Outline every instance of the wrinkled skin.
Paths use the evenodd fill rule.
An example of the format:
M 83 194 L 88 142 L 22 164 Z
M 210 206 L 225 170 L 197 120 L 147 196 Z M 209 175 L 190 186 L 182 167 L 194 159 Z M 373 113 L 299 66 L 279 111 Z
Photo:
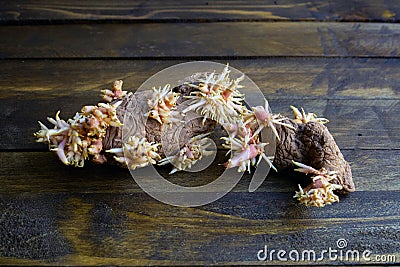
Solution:
M 287 118 L 284 122 L 293 126 L 296 130 L 291 129 L 280 125 L 275 125 L 282 142 L 277 142 L 275 158 L 273 164 L 279 170 L 293 167 L 292 161 L 300 162 L 318 169 L 324 168 L 330 171 L 337 171 L 337 179 L 330 181 L 334 184 L 344 186 L 340 193 L 353 192 L 355 188 L 349 163 L 344 158 L 333 137 L 326 126 L 318 122 L 296 123 L 291 119 Z

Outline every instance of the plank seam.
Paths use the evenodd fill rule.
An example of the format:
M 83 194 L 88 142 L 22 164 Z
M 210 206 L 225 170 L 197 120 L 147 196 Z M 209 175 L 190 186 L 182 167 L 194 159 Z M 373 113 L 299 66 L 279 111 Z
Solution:
M 285 58 L 292 59 L 320 59 L 365 59 L 391 59 L 395 60 L 400 59 L 400 55 L 396 56 L 385 56 L 363 55 L 351 56 L 353 55 L 276 55 L 248 56 L 244 55 L 238 56 L 208 56 L 203 56 L 140 56 L 122 57 L 118 56 L 112 57 L 96 57 L 92 56 L 88 57 L 12 57 L 0 57 L 0 60 L 13 60 L 17 61 L 32 60 L 63 60 L 67 61 L 74 60 L 139 60 L 149 60 L 165 61 L 194 60 L 250 60 L 277 59 Z
M 310 23 L 308 22 L 322 23 L 320 22 L 329 23 L 379 23 L 384 24 L 399 23 L 400 19 L 394 19 L 390 20 L 378 19 L 355 20 L 345 19 L 338 20 L 304 19 L 232 19 L 208 19 L 204 18 L 196 19 L 136 19 L 94 19 L 93 20 L 87 19 L 30 19 L 16 20 L 0 19 L 0 26 L 24 26 L 28 25 L 32 26 L 39 25 L 79 25 L 86 24 L 90 25 L 109 24 L 136 24 L 175 23 L 173 24 L 182 23 L 227 23 L 225 22 L 234 23 L 240 23 L 244 22 L 249 23 L 264 23 L 287 22 L 299 23 L 303 22 Z

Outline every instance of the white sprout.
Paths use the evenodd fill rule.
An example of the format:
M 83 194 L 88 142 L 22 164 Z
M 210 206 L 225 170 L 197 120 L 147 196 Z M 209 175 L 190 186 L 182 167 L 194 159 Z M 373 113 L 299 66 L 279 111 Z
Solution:
M 165 165 L 171 162 L 175 166 L 170 173 L 171 174 L 182 170 L 189 169 L 204 156 L 212 155 L 215 152 L 206 149 L 212 144 L 209 142 L 207 142 L 206 136 L 210 135 L 209 134 L 203 134 L 192 137 L 183 148 L 179 150 L 177 154 L 172 156 L 167 157 L 159 161 L 159 165 Z
M 243 95 L 237 90 L 243 87 L 239 83 L 244 79 L 244 75 L 234 80 L 229 79 L 229 74 L 230 72 L 228 64 L 220 75 L 216 75 L 215 72 L 209 74 L 203 79 L 199 79 L 196 84 L 190 84 L 188 85 L 199 90 L 197 90 L 192 92 L 187 98 L 191 99 L 189 106 L 182 111 L 185 113 L 191 110 L 194 110 L 201 115 L 204 116 L 203 123 L 209 118 L 221 124 L 231 122 L 239 118 L 246 108 L 242 105 Z
M 337 184 L 332 184 L 330 181 L 337 178 L 337 171 L 328 171 L 324 168 L 317 170 L 311 167 L 304 164 L 293 161 L 293 164 L 301 168 L 294 170 L 300 172 L 307 174 L 313 174 L 312 179 L 312 183 L 304 189 L 299 185 L 299 191 L 295 192 L 294 198 L 296 198 L 303 204 L 307 206 L 311 206 L 322 207 L 327 204 L 331 204 L 339 201 L 339 197 L 333 192 L 336 190 L 341 190 L 343 187 Z
M 312 113 L 307 113 L 307 115 L 302 107 L 300 113 L 299 109 L 293 106 L 290 106 L 290 107 L 294 113 L 295 118 L 294 121 L 298 123 L 306 123 L 310 121 L 314 121 L 318 122 L 322 124 L 325 124 L 329 122 L 329 120 L 325 118 L 318 118 L 316 114 Z
M 155 143 L 151 143 L 146 140 L 146 138 L 141 138 L 134 136 L 130 136 L 127 142 L 123 144 L 121 148 L 113 148 L 105 151 L 106 152 L 115 154 L 114 159 L 118 162 L 124 164 L 129 168 L 133 170 L 150 165 L 151 164 L 155 164 L 156 160 L 160 160 L 160 155 L 157 153 L 159 144 Z

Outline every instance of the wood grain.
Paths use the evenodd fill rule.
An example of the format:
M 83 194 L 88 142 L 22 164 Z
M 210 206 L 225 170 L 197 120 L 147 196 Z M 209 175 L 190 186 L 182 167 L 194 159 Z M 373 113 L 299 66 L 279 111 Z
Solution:
M 295 58 L 285 57 L 283 58 L 270 58 L 245 60 L 231 59 L 222 60 L 214 59 L 209 60 L 224 64 L 229 63 L 231 67 L 238 69 L 251 78 L 266 95 L 268 99 L 381 99 L 400 99 L 400 58 Z M 42 99 L 72 95 L 84 94 L 89 103 L 98 96 L 99 91 L 110 86 L 115 79 L 122 79 L 127 90 L 134 91 L 147 79 L 158 72 L 173 65 L 190 61 L 185 59 L 169 60 L 109 60 L 105 59 L 93 60 L 0 60 L 0 66 L 2 73 L 0 80 L 0 99 L 13 98 L 24 100 L 35 98 Z
M 116 193 L 120 192 L 129 193 L 143 192 L 135 183 L 127 169 L 112 166 L 87 163 L 84 168 L 76 168 L 65 166 L 59 161 L 55 153 L 49 152 L 0 152 L 0 161 L 2 165 L 2 172 L 0 176 L 1 189 L 0 194 L 16 194 L 27 193 L 31 194 L 52 193 Z M 399 150 L 345 150 L 341 150 L 351 166 L 355 183 L 358 191 L 377 191 L 400 190 L 399 180 L 400 174 L 398 169 L 400 154 Z M 198 186 L 209 183 L 222 174 L 224 168 L 218 164 L 226 162 L 225 151 L 220 150 L 217 158 L 211 166 L 199 173 L 179 172 L 173 175 L 168 174 L 171 170 L 171 166 L 157 167 L 157 171 L 173 183 L 188 186 Z M 303 180 L 307 183 L 307 179 L 296 173 L 286 172 L 275 173 L 271 171 L 268 177 L 258 191 L 263 192 L 294 192 L 297 188 L 297 184 Z M 248 192 L 248 184 L 251 179 L 252 175 L 245 173 L 240 182 L 233 191 L 238 192 Z
M 3 39 L 0 45 L 0 58 L 144 58 L 170 58 L 183 57 L 200 59 L 204 58 L 233 57 L 299 56 L 332 56 L 351 57 L 355 56 L 370 57 L 398 57 L 400 53 L 400 25 L 383 23 L 325 23 L 303 22 L 278 22 L 274 23 L 256 22 L 241 22 L 235 23 L 221 22 L 219 23 L 149 23 L 121 24 L 47 25 L 5 26 L 0 28 L 0 35 L 9 37 Z
M 304 107 L 308 110 L 330 119 L 329 128 L 340 148 L 351 149 L 399 149 L 400 143 L 398 134 L 399 130 L 399 118 L 395 116 L 390 118 L 391 114 L 396 114 L 400 108 L 400 100 L 327 100 L 269 100 L 271 108 L 277 112 L 280 110 L 282 114 L 292 116 L 289 106 L 294 104 L 295 105 Z M 58 110 L 62 110 L 61 118 L 68 119 L 81 109 L 82 103 L 86 100 L 88 104 L 94 104 L 84 98 L 77 98 L 83 101 L 78 101 L 76 97 L 65 97 L 48 100 L 26 100 L 14 101 L 0 100 L 1 105 L 5 108 L 1 111 L 0 123 L 2 123 L 3 130 L 0 133 L 0 149 L 35 150 L 47 150 L 46 145 L 35 143 L 33 133 L 39 130 L 39 126 L 37 122 L 39 120 L 50 126 L 46 121 L 46 116 L 53 117 Z
M 8 1 L 0 1 L 2 9 L 0 13 L 0 21 L 4 23 L 19 22 L 38 22 L 47 23 L 75 21 L 93 22 L 104 21 L 141 21 L 145 20 L 152 21 L 178 20 L 191 21 L 236 21 L 240 20 L 265 21 L 348 21 L 399 21 L 400 7 L 396 1 L 361 1 L 357 0 L 328 2 L 320 0 L 303 1 L 254 1 L 250 3 L 246 1 L 208 1 L 204 2 L 194 1 L 128 1 L 124 0 L 112 1 L 107 0 L 99 1 L 37 1 L 33 2 L 25 0 L 16 2 Z
M 329 126 L 340 147 L 349 149 L 358 148 L 398 149 L 400 142 L 397 134 L 399 130 L 399 117 L 393 115 L 398 113 L 400 108 L 399 90 L 400 78 L 398 70 L 400 60 L 394 59 L 304 59 L 293 58 L 289 59 L 230 60 L 231 66 L 243 71 L 258 84 L 264 94 L 269 101 L 274 112 L 292 116 L 289 106 L 295 105 L 331 119 Z M 0 122 L 4 129 L 0 133 L 0 149 L 47 149 L 43 145 L 34 143 L 33 133 L 38 129 L 37 120 L 45 121 L 47 116 L 53 117 L 58 110 L 62 110 L 61 117 L 66 118 L 71 117 L 84 105 L 97 103 L 100 99 L 99 91 L 110 86 L 113 80 L 120 79 L 125 80 L 125 88 L 136 88 L 147 78 L 166 67 L 174 64 L 180 61 L 117 61 L 93 60 L 84 61 L 76 60 L 26 61 L 2 60 L 0 64 L 3 74 L 0 78 L 0 103 L 3 108 L 0 111 Z
M 399 248 L 399 191 L 388 191 L 384 194 L 377 192 L 356 192 L 337 205 L 321 209 L 307 209 L 292 202 L 290 193 L 245 193 L 231 192 L 225 198 L 201 208 L 188 208 L 174 207 L 159 203 L 142 193 L 130 194 L 121 193 L 103 194 L 52 194 L 5 196 L 0 200 L 0 206 L 3 215 L 0 220 L 0 227 L 5 230 L 0 233 L 2 239 L 6 238 L 10 242 L 0 244 L 2 254 L 1 261 L 10 263 L 14 262 L 26 264 L 39 263 L 68 265 L 85 264 L 112 264 L 121 265 L 166 264 L 257 263 L 257 252 L 266 245 L 271 249 L 299 250 L 310 249 L 320 251 L 329 247 L 336 248 L 336 242 L 340 237 L 347 240 L 349 249 L 371 250 L 374 254 L 398 254 Z M 49 244 L 58 246 L 49 248 Z

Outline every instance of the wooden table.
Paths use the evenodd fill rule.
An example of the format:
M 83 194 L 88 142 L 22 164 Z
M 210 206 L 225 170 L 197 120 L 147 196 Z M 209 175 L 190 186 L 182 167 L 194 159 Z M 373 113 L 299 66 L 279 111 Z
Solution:
M 75 1 L 0 1 L 0 127 L 0 264 L 49 265 L 258 264 L 257 253 L 267 245 L 269 250 L 299 251 L 338 249 L 337 240 L 345 238 L 347 245 L 342 252 L 371 250 L 370 261 L 360 256 L 360 261 L 330 258 L 325 254 L 323 261 L 284 262 L 279 260 L 260 262 L 268 264 L 389 264 L 400 263 L 400 189 L 399 176 L 400 140 L 399 136 L 400 112 L 400 24 L 400 4 L 395 1 L 349 1 L 334 3 L 323 1 L 199 1 Z M 44 145 L 35 143 L 32 133 L 39 129 L 38 120 L 44 121 L 61 109 L 63 118 L 71 117 L 82 105 L 98 103 L 100 89 L 108 88 L 115 79 L 123 79 L 127 88 L 134 90 L 151 75 L 171 65 L 192 60 L 209 60 L 229 64 L 247 74 L 262 89 L 274 112 L 291 115 L 289 105 L 293 104 L 330 119 L 329 128 L 352 168 L 357 191 L 341 198 L 340 202 L 324 208 L 305 208 L 292 198 L 299 179 L 288 173 L 271 174 L 254 194 L 247 191 L 251 176 L 246 174 L 234 190 L 216 202 L 196 208 L 175 207 L 160 203 L 144 193 L 135 183 L 128 171 L 114 167 L 88 164 L 83 168 L 66 167 Z M 199 177 L 177 174 L 178 179 L 193 179 L 196 185 L 210 179 L 218 166 Z

